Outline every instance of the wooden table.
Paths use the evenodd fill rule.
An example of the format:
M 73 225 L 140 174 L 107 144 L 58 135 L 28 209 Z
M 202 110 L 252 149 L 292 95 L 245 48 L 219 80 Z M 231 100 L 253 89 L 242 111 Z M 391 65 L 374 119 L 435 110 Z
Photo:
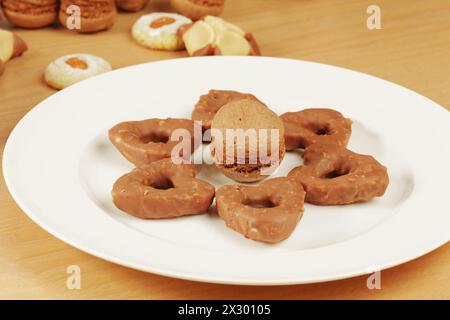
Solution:
M 365 276 L 334 282 L 305 285 L 270 287 L 233 286 L 199 283 L 163 277 L 132 270 L 104 261 L 73 248 L 44 231 L 22 213 L 7 191 L 3 179 L 0 181 L 0 298 L 103 298 L 194 299 L 249 298 L 272 299 L 349 298 L 353 299 L 450 298 L 450 243 L 412 262 L 382 272 L 382 290 L 367 290 Z M 450 109 L 450 0 L 375 0 L 381 8 L 382 30 L 370 30 L 366 27 L 367 7 L 374 2 L 364 0 L 329 1 L 273 0 L 228 0 L 223 17 L 253 32 L 258 39 L 264 55 L 309 60 L 341 66 L 374 75 L 398 83 L 422 94 Z M 60 55 L 77 52 L 86 52 L 99 55 L 107 59 L 117 68 L 144 62 L 186 56 L 185 52 L 160 52 L 147 50 L 135 44 L 129 33 L 130 27 L 139 15 L 122 13 L 112 30 L 94 35 L 78 35 L 57 27 L 31 31 L 16 29 L 17 33 L 25 39 L 31 49 L 23 56 L 8 63 L 6 72 L 0 79 L 0 142 L 2 151 L 9 134 L 21 117 L 38 103 L 55 92 L 43 83 L 43 72 L 46 65 Z M 82 272 L 82 290 L 67 290 L 66 285 L 66 267 L 73 264 L 80 265 Z M 153 0 L 145 11 L 169 11 L 170 7 L 166 1 Z

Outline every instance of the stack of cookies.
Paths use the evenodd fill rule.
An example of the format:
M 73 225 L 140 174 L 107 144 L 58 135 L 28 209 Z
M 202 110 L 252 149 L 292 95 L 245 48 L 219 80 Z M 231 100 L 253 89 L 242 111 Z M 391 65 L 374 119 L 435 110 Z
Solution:
M 7 19 L 13 24 L 20 27 L 31 29 L 44 27 L 55 23 L 59 19 L 62 25 L 69 29 L 84 33 L 95 32 L 108 29 L 114 24 L 116 15 L 116 5 L 114 0 L 13 0 L 5 0 L 1 2 L 2 8 Z M 143 7 L 147 2 L 140 0 L 138 6 L 137 1 L 120 1 L 122 7 L 131 10 L 136 10 Z
M 44 27 L 55 23 L 59 19 L 61 24 L 71 30 L 75 30 L 82 33 L 90 33 L 108 29 L 114 24 L 116 15 L 116 7 L 122 10 L 132 12 L 136 12 L 145 8 L 149 0 L 2 0 L 0 4 L 8 20 L 13 24 L 20 27 L 32 29 Z M 193 20 L 197 20 L 207 15 L 218 15 L 223 11 L 225 0 L 172 0 L 171 3 L 174 9 Z
M 18 26 L 25 28 L 40 28 L 51 24 L 56 21 L 59 7 L 59 0 L 2 0 L 2 7 L 5 15 L 10 22 Z
M 96 32 L 108 29 L 114 24 L 116 16 L 116 8 L 114 0 L 61 0 L 61 3 L 59 13 L 59 20 L 61 24 L 69 29 L 73 29 L 82 33 L 89 33 Z M 71 8 L 76 8 L 79 7 L 79 24 L 73 23 L 74 14 L 78 14 Z M 78 7 L 71 7 L 76 6 Z

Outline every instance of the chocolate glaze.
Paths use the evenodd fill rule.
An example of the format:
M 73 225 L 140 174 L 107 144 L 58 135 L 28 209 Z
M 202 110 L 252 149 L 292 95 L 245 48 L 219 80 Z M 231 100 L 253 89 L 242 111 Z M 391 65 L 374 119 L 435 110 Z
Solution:
M 294 168 L 287 176 L 303 186 L 306 192 L 306 202 L 321 205 L 337 205 L 368 201 L 375 197 L 378 197 L 383 195 L 389 183 L 389 179 L 386 167 L 382 165 L 371 156 L 358 154 L 349 150 L 344 147 L 333 144 L 318 143 L 307 147 L 304 153 L 304 165 Z
M 321 108 L 310 108 L 295 112 L 287 112 L 280 116 L 285 126 L 285 138 L 286 150 L 292 150 L 298 148 L 305 148 L 314 143 L 320 142 L 325 143 L 335 143 L 342 146 L 346 146 L 351 134 L 351 120 L 343 117 L 341 113 L 331 109 Z
M 109 130 L 109 137 L 111 141 L 126 159 L 138 166 L 150 163 L 157 160 L 171 157 L 172 150 L 180 141 L 171 141 L 170 138 L 174 130 L 180 129 L 184 129 L 188 131 L 190 135 L 191 153 L 194 152 L 195 147 L 194 142 L 194 124 L 192 120 L 167 118 L 168 119 L 149 119 L 141 121 L 133 121 L 123 122 L 118 124 Z M 188 154 L 180 154 L 179 156 L 186 158 Z
M 264 181 L 259 186 L 226 185 L 218 189 L 216 195 L 217 208 L 219 216 L 225 221 L 227 226 L 242 234 L 246 237 L 254 240 L 272 243 L 276 243 L 289 237 L 297 225 L 303 214 L 305 193 L 301 185 L 287 178 L 275 178 Z
M 140 167 L 125 175 L 119 178 L 113 186 L 112 195 L 113 201 L 117 208 L 137 217 L 145 219 L 171 218 L 180 216 L 198 214 L 206 212 L 213 200 L 215 192 L 215 188 L 205 181 L 195 178 L 195 169 L 194 165 L 188 164 L 175 164 L 169 159 L 163 159 Z

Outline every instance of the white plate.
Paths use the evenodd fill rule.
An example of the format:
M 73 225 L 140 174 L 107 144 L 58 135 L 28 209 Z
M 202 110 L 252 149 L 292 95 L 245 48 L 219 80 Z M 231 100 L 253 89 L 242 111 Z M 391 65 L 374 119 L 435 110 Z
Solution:
M 77 84 L 50 97 L 27 114 L 15 128 L 6 145 L 3 161 L 4 174 L 9 190 L 22 209 L 42 227 L 59 238 L 82 250 L 107 260 L 144 271 L 193 280 L 222 283 L 271 285 L 316 282 L 350 277 L 397 265 L 422 255 L 447 242 L 450 234 L 450 152 L 449 148 L 450 128 L 449 113 L 428 99 L 398 85 L 367 75 L 327 65 L 286 59 L 239 57 L 207 57 L 170 60 L 124 68 Z M 114 207 L 109 196 L 114 180 L 133 167 L 119 155 L 107 138 L 107 130 L 116 123 L 127 120 L 157 117 L 188 117 L 199 96 L 212 88 L 231 89 L 253 93 L 278 113 L 309 107 L 325 106 L 335 108 L 354 120 L 353 132 L 349 146 L 354 151 L 373 155 L 388 167 L 391 182 L 385 195 L 368 203 L 343 206 L 321 207 L 306 204 L 304 217 L 290 238 L 276 245 L 269 245 L 249 240 L 225 226 L 222 220 L 212 214 L 157 221 L 145 221 L 126 215 Z M 202 167 L 198 175 L 218 185 L 231 182 L 209 167 Z M 283 175 L 302 162 L 298 153 L 287 154 L 277 175 Z

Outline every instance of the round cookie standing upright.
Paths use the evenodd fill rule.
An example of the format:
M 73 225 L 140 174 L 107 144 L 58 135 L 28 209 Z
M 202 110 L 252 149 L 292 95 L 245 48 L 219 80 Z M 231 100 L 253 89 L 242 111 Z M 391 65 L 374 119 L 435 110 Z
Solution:
M 224 8 L 225 0 L 171 0 L 172 7 L 182 14 L 194 20 L 197 20 L 209 15 L 217 16 L 221 14 Z
M 225 104 L 214 116 L 211 126 L 211 151 L 217 167 L 229 178 L 242 182 L 251 182 L 260 180 L 268 176 L 278 167 L 285 155 L 284 128 L 282 121 L 278 116 L 260 101 L 253 99 L 242 99 Z
M 51 24 L 56 21 L 59 7 L 59 0 L 4 0 L 0 2 L 4 13 L 7 19 L 14 25 L 25 28 L 40 28 Z
M 184 44 L 178 33 L 179 28 L 185 25 L 192 23 L 190 19 L 179 14 L 157 12 L 141 16 L 135 23 L 132 28 L 132 35 L 136 42 L 147 48 L 159 50 L 180 50 L 184 48 Z
M 47 66 L 45 73 L 45 80 L 50 86 L 56 89 L 62 89 L 82 80 L 107 72 L 113 70 L 110 64 L 102 58 L 87 54 L 71 54 L 69 55 L 63 56 L 55 60 Z
M 59 15 L 59 20 L 62 25 L 72 30 L 82 33 L 92 33 L 108 29 L 114 24 L 117 13 L 116 6 L 114 0 L 61 0 Z M 79 27 L 75 26 L 76 27 L 70 26 L 72 17 L 70 9 L 73 4 L 80 9 L 80 23 Z

